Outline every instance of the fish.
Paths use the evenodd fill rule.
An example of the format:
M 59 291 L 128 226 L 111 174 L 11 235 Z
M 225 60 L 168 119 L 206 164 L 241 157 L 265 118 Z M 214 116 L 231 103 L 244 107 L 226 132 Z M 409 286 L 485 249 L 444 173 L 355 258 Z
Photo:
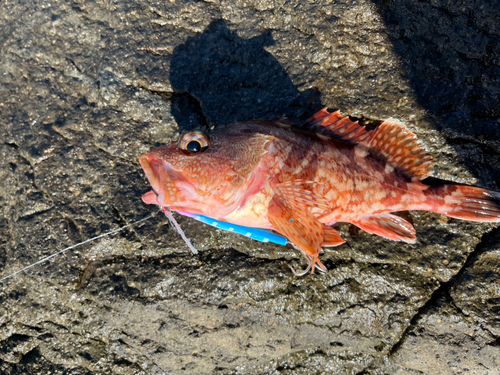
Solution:
M 283 236 L 305 256 L 308 265 L 304 272 L 293 272 L 298 275 L 328 270 L 319 259 L 321 248 L 341 245 L 345 242 L 332 225 L 339 222 L 349 223 L 368 233 L 407 243 L 416 243 L 416 231 L 410 222 L 393 213 L 401 211 L 420 210 L 434 212 L 454 218 L 479 222 L 500 222 L 500 193 L 474 186 L 445 183 L 436 186 L 421 182 L 432 172 L 433 159 L 415 135 L 400 121 L 393 119 L 386 120 L 371 131 L 338 111 L 330 112 L 324 108 L 300 124 L 283 118 L 260 119 L 217 126 L 210 131 L 195 130 L 183 133 L 180 137 L 141 156 L 139 161 L 152 189 L 141 197 L 144 202 L 191 215 L 201 215 L 232 224 L 275 231 Z

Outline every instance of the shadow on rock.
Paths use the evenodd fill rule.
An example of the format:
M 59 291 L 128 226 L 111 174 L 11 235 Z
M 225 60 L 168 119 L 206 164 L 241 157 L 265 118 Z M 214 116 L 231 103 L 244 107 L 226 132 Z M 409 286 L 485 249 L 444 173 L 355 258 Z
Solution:
M 270 31 L 247 40 L 240 37 L 234 32 L 230 31 L 223 20 L 216 20 L 209 25 L 204 32 L 188 39 L 186 43 L 176 48 L 172 56 L 170 80 L 175 92 L 172 98 L 172 112 L 181 130 L 187 130 L 200 125 L 215 125 L 266 117 L 288 117 L 292 119 L 302 118 L 321 108 L 318 92 L 314 90 L 298 91 L 281 65 L 265 48 L 274 44 Z
M 450 2 L 446 1 L 428 2 L 416 2 L 412 0 L 372 0 L 377 6 L 385 22 L 394 46 L 406 69 L 406 75 L 410 81 L 420 103 L 429 113 L 437 128 L 450 138 L 451 143 L 464 157 L 464 161 L 471 170 L 478 174 L 476 162 L 473 156 L 458 150 L 463 142 L 488 140 L 496 142 L 492 150 L 485 150 L 486 154 L 500 153 L 498 145 L 500 138 L 500 25 L 499 21 L 500 3 L 483 0 L 472 2 Z M 500 174 L 498 169 L 493 165 L 488 177 L 499 182 Z M 493 164 L 493 161 L 481 164 Z

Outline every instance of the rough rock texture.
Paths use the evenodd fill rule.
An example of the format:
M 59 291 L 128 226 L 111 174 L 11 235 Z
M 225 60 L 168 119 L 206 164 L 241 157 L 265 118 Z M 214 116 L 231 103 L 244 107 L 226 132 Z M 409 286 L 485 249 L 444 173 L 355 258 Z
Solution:
M 433 177 L 500 190 L 500 5 L 486 0 L 274 1 L 93 1 L 5 0 L 0 3 L 0 201 L 0 278 L 63 248 L 140 219 L 155 210 L 139 200 L 149 187 L 137 161 L 140 155 L 189 128 L 275 115 L 301 120 L 323 106 L 369 121 L 393 117 L 405 122 L 417 134 L 436 159 Z M 296 278 L 287 266 L 304 264 L 293 248 L 262 244 L 200 225 L 188 219 L 178 219 L 200 253 L 193 257 L 162 215 L 113 236 L 96 240 L 5 281 L 0 284 L 0 373 L 65 374 L 191 374 L 198 373 L 259 374 L 363 373 L 378 374 L 458 373 L 497 374 L 500 367 L 500 241 L 497 226 L 463 222 L 416 211 L 408 214 L 419 235 L 415 246 L 376 238 L 347 225 L 337 225 L 348 243 L 325 251 L 321 259 L 331 272 Z

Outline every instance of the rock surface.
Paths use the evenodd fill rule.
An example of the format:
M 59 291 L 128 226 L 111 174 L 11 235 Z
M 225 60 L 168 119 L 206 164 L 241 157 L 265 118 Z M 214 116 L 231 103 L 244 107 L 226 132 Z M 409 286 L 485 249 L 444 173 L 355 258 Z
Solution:
M 189 128 L 276 115 L 301 120 L 323 106 L 369 121 L 394 117 L 408 124 L 437 160 L 432 177 L 500 190 L 500 6 L 486 0 L 421 2 L 408 0 L 310 1 L 85 1 L 13 0 L 0 3 L 0 166 L 2 214 L 0 218 L 0 278 L 57 251 L 142 218 L 154 211 L 139 200 L 149 187 L 137 161 L 140 155 Z M 331 270 L 326 274 L 296 278 L 287 267 L 303 263 L 294 248 L 261 244 L 180 218 L 179 222 L 201 253 L 193 257 L 161 214 L 111 237 L 101 238 L 0 283 L 0 373 L 63 374 L 193 374 L 220 373 L 235 374 L 366 373 L 381 374 L 456 373 L 497 374 L 500 367 L 500 240 L 497 226 L 464 222 L 429 213 L 413 212 L 407 215 L 417 228 L 418 242 L 409 246 L 374 237 L 346 225 L 337 226 L 349 244 L 325 250 L 321 260 Z

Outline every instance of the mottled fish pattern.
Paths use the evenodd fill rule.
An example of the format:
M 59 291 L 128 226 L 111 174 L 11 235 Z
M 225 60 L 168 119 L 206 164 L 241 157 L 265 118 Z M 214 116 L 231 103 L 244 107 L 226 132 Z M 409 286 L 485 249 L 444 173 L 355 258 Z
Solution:
M 167 207 L 173 210 L 195 213 L 243 226 L 271 229 L 282 234 L 303 253 L 310 266 L 304 271 L 327 270 L 318 258 L 321 246 L 336 246 L 345 242 L 331 225 L 337 222 L 351 223 L 367 232 L 393 240 L 411 243 L 416 241 L 415 230 L 409 222 L 391 213 L 406 210 L 421 210 L 435 212 L 455 218 L 483 222 L 500 222 L 500 193 L 470 186 L 456 185 L 427 186 L 421 182 L 432 170 L 432 158 L 421 145 L 413 133 L 397 120 L 387 120 L 371 132 L 337 112 L 330 113 L 324 108 L 302 124 L 296 124 L 282 119 L 249 121 L 220 126 L 208 134 L 192 132 L 183 135 L 180 140 L 158 148 L 140 158 L 140 162 L 153 189 L 143 197 L 144 202 Z

